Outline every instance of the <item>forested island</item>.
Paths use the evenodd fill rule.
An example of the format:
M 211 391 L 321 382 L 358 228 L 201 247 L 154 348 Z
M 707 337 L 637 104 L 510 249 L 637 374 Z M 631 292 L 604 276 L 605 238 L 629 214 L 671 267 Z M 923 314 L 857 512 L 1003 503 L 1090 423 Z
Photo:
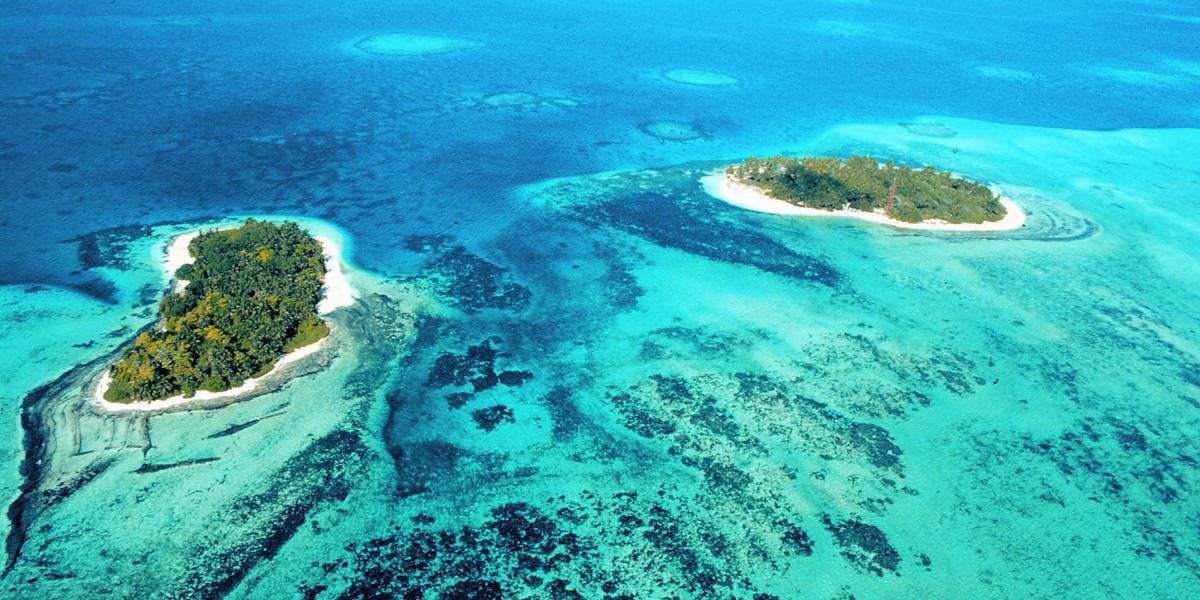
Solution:
M 183 289 L 167 295 L 159 305 L 160 322 L 155 329 L 141 333 L 128 351 L 111 369 L 111 382 L 102 395 L 105 401 L 121 403 L 147 402 L 176 396 L 191 397 L 199 390 L 222 392 L 241 385 L 248 379 L 266 374 L 282 355 L 321 340 L 330 330 L 317 312 L 326 272 L 321 243 L 293 222 L 269 223 L 250 219 L 236 229 L 208 231 L 196 236 L 187 247 L 195 261 L 176 270 L 175 278 L 188 281 Z
M 728 167 L 725 177 L 735 183 L 755 188 L 772 198 L 800 207 L 831 211 L 857 211 L 879 214 L 904 223 L 940 222 L 950 224 L 978 224 L 1001 221 L 1008 211 L 1001 198 L 985 186 L 929 167 L 914 169 L 897 165 L 891 161 L 883 163 L 866 156 L 852 156 L 846 159 L 813 157 L 795 158 L 777 156 L 766 158 L 750 158 L 743 163 Z

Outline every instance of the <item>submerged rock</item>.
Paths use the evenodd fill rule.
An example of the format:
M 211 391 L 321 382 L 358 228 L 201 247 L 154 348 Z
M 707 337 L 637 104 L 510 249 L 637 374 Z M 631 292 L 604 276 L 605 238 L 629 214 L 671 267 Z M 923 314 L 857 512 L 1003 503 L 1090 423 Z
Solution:
M 472 418 L 475 422 L 478 428 L 486 432 L 490 432 L 503 423 L 511 423 L 515 421 L 513 411 L 505 405 L 496 405 L 486 408 L 476 410 L 472 412 Z
M 835 521 L 825 514 L 821 519 L 826 528 L 830 531 L 841 548 L 842 555 L 854 565 L 867 572 L 880 576 L 886 572 L 897 574 L 900 561 L 899 553 L 891 546 L 883 532 L 878 527 L 852 519 Z
M 646 122 L 638 126 L 639 130 L 648 135 L 664 141 L 677 142 L 682 142 L 696 140 L 708 137 L 705 132 L 693 123 L 665 120 Z

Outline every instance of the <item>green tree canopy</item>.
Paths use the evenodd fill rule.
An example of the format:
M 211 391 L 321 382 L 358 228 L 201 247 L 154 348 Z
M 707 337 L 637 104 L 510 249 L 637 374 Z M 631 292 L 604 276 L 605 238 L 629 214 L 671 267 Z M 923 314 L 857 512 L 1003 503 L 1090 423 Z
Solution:
M 191 397 L 197 390 L 223 391 L 242 384 L 246 379 L 266 373 L 283 353 L 318 340 L 330 331 L 316 313 L 325 274 L 321 245 L 294 222 L 271 224 L 250 219 L 236 229 L 203 232 L 190 243 L 189 250 L 196 261 L 179 269 L 175 276 L 190 283 L 181 292 L 169 294 L 160 302 L 160 326 L 143 333 L 112 369 L 112 381 L 104 399 L 115 402 L 151 401 L 181 394 Z

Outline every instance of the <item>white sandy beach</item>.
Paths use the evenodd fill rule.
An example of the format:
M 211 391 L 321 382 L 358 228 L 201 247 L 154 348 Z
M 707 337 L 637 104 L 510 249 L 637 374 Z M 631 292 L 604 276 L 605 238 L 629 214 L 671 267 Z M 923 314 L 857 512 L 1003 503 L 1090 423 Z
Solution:
M 316 238 L 322 247 L 325 260 L 326 271 L 323 289 L 323 295 L 317 306 L 317 314 L 328 314 L 338 308 L 350 306 L 354 303 L 355 292 L 342 268 L 342 249 L 340 244 L 329 238 L 318 236 Z
M 975 224 L 957 224 L 936 220 L 912 223 L 897 220 L 880 213 L 847 209 L 834 211 L 802 207 L 771 197 L 759 189 L 737 182 L 723 170 L 703 177 L 700 182 L 707 193 L 730 204 L 753 211 L 785 216 L 838 217 L 859 219 L 903 229 L 968 232 L 1004 231 L 1022 227 L 1027 217 L 1015 202 L 1004 196 L 999 197 L 1006 210 L 1006 215 L 998 221 Z
M 106 369 L 97 384 L 92 399 L 98 410 L 107 413 L 122 413 L 155 412 L 186 405 L 200 404 L 224 398 L 230 398 L 251 393 L 267 378 L 275 374 L 284 366 L 317 352 L 324 346 L 332 335 L 332 332 L 323 339 L 293 351 L 278 359 L 272 369 L 261 377 L 248 379 L 241 386 L 220 392 L 198 391 L 189 399 L 181 395 L 151 402 L 115 403 L 104 400 L 103 396 L 111 382 L 110 370 Z M 341 245 L 334 240 L 318 235 L 316 240 L 321 244 L 326 267 L 326 272 L 322 296 L 317 307 L 318 314 L 328 314 L 338 308 L 352 305 L 356 294 L 342 268 L 341 261 Z M 172 277 L 178 268 L 195 260 L 188 250 L 189 243 L 198 236 L 200 232 L 189 232 L 175 237 L 168 247 L 163 269 Z M 177 293 L 186 288 L 188 281 L 176 279 L 172 293 Z
M 190 253 L 189 246 L 192 240 L 199 236 L 199 232 L 195 231 L 180 235 L 173 239 L 168 248 L 164 268 L 170 277 L 174 278 L 177 270 L 182 266 L 193 263 L 195 259 Z M 188 281 L 176 279 L 172 291 L 176 294 L 186 288 Z

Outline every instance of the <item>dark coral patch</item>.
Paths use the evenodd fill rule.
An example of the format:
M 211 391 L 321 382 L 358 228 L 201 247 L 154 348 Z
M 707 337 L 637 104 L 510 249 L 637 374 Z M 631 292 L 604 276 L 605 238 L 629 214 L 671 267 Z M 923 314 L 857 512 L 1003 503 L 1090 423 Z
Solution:
M 504 423 L 511 423 L 515 421 L 514 414 L 511 409 L 503 405 L 495 405 L 490 407 L 476 410 L 471 413 L 472 418 L 475 422 L 478 428 L 484 431 L 489 432 Z
M 806 532 L 799 526 L 788 523 L 781 538 L 785 551 L 792 552 L 805 556 L 810 556 L 813 551 L 813 543 Z
M 760 224 L 729 216 L 745 217 L 707 195 L 697 184 L 697 173 L 716 168 L 716 163 L 626 173 L 618 177 L 586 178 L 564 181 L 538 192 L 545 204 L 565 211 L 585 223 L 612 228 L 641 238 L 660 246 L 672 248 L 721 262 L 750 266 L 785 277 L 832 286 L 841 285 L 841 274 L 828 262 L 816 256 L 799 252 L 764 233 Z
M 511 551 L 538 554 L 549 554 L 556 546 L 554 536 L 557 528 L 553 521 L 526 503 L 509 503 L 491 510 L 492 519 L 483 526 L 496 533 L 501 545 Z
M 865 452 L 872 464 L 884 468 L 892 468 L 898 466 L 903 451 L 893 442 L 887 430 L 877 425 L 865 423 L 853 423 L 849 429 L 849 436 L 852 441 Z
M 458 409 L 463 407 L 471 399 L 471 394 L 466 392 L 456 392 L 445 395 L 449 409 Z
M 822 522 L 833 535 L 840 547 L 842 556 L 859 569 L 880 576 L 887 572 L 898 574 L 900 555 L 890 544 L 885 535 L 878 527 L 853 519 L 836 522 L 827 515 L 822 515 Z
M 514 387 L 522 385 L 533 378 L 533 374 L 528 371 L 505 371 L 498 374 L 497 378 L 501 384 Z
M 587 418 L 580 410 L 570 390 L 566 387 L 558 386 L 551 390 L 543 399 L 543 403 L 549 411 L 553 421 L 552 435 L 556 442 L 566 442 L 586 423 Z
M 301 595 L 311 598 L 450 598 L 467 588 L 482 597 L 495 593 L 504 598 L 644 598 L 647 589 L 669 590 L 671 596 L 705 598 L 752 598 L 763 592 L 731 566 L 746 548 L 714 531 L 706 511 L 691 511 L 692 502 L 660 488 L 657 493 L 619 492 L 603 497 L 586 492 L 574 499 L 548 498 L 538 502 L 507 502 L 493 506 L 478 524 L 440 530 L 432 529 L 428 520 L 408 519 L 376 538 L 348 545 L 345 556 L 322 565 L 323 577 L 300 587 Z M 613 555 L 604 551 L 615 546 L 629 550 Z
M 459 354 L 449 352 L 439 355 L 430 369 L 425 383 L 427 387 L 436 388 L 469 386 L 469 391 L 463 390 L 448 393 L 445 398 L 450 409 L 457 409 L 466 405 L 474 395 L 493 388 L 501 384 L 511 387 L 518 387 L 533 379 L 533 372 L 518 370 L 506 370 L 498 373 L 496 369 L 497 359 L 505 355 L 498 352 L 493 345 L 502 343 L 498 337 L 492 337 L 477 345 L 470 346 L 465 353 Z
M 452 243 L 445 236 L 415 236 L 406 240 L 406 248 L 418 252 L 428 252 L 433 255 L 426 263 L 424 273 L 415 280 L 424 280 L 442 299 L 470 315 L 485 309 L 498 309 L 519 312 L 529 307 L 533 293 L 526 287 L 511 280 L 508 270 L 484 259 L 468 250 L 465 246 Z
M 489 580 L 469 580 L 456 583 L 438 597 L 444 600 L 502 600 L 504 596 L 501 586 L 497 581 Z
M 480 391 L 494 386 L 498 379 L 493 366 L 498 352 L 491 345 L 496 339 L 492 338 L 478 345 L 470 346 L 465 354 L 444 353 L 437 358 L 429 374 L 426 385 L 432 387 L 461 386 L 470 382 L 475 391 Z
M 767 236 L 750 229 L 717 223 L 713 217 L 691 207 L 682 205 L 673 198 L 645 192 L 617 198 L 592 207 L 582 215 L 588 220 L 623 230 L 658 244 L 726 263 L 749 265 L 781 276 L 833 286 L 839 284 L 839 273 L 829 264 L 815 257 L 798 253 Z
M 126 253 L 127 245 L 134 240 L 146 237 L 150 234 L 150 227 L 142 225 L 131 225 L 112 228 L 84 235 L 68 240 L 78 244 L 78 256 L 81 267 L 85 270 L 100 267 L 109 267 L 119 269 L 130 269 L 130 264 Z

